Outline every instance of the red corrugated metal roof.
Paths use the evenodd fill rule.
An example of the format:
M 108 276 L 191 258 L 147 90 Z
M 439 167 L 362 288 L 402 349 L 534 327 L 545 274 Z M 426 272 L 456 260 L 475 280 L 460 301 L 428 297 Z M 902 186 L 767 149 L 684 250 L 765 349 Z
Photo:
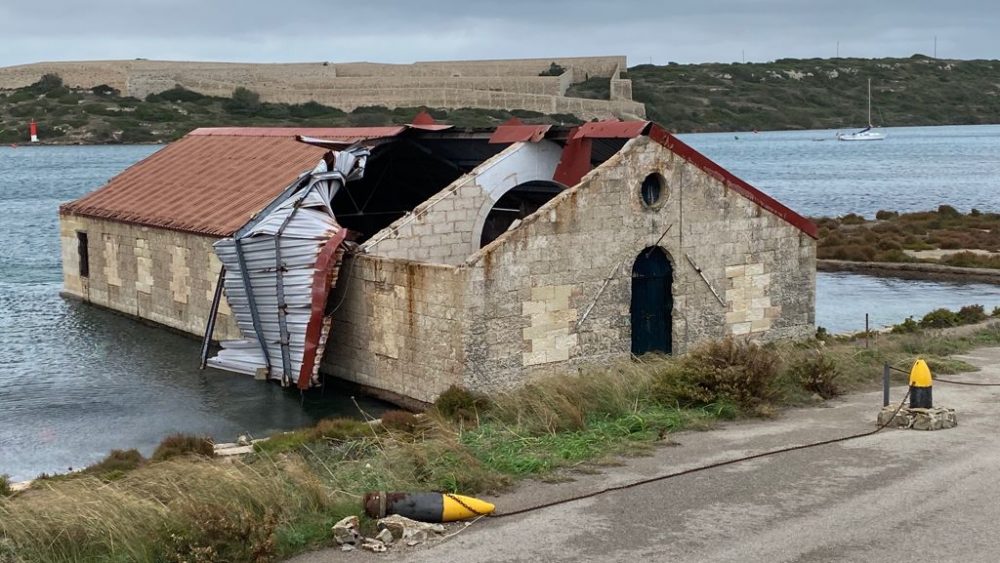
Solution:
M 326 150 L 301 143 L 295 139 L 295 135 L 310 135 L 349 140 L 391 136 L 403 131 L 406 127 L 366 127 L 362 128 L 209 128 L 196 130 L 122 172 L 101 188 L 81 198 L 61 206 L 61 212 L 221 237 L 230 235 L 277 196 L 300 174 L 313 168 Z
M 527 125 L 517 118 L 513 116 L 511 119 L 497 127 L 488 142 L 492 144 L 506 144 L 518 142 L 538 142 L 542 140 L 547 132 L 551 129 L 552 125 Z

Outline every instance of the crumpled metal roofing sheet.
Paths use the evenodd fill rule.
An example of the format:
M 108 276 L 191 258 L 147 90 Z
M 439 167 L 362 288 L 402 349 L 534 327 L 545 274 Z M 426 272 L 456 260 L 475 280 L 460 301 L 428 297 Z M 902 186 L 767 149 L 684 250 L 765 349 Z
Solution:
M 224 284 L 227 299 L 244 339 L 224 342 L 217 356 L 208 360 L 208 365 L 251 375 L 264 368 L 268 378 L 305 388 L 317 383 L 319 362 L 331 325 L 325 308 L 329 292 L 336 283 L 346 230 L 337 224 L 329 202 L 345 182 L 362 177 L 368 154 L 367 149 L 357 147 L 336 153 L 333 170 L 327 170 L 327 160 L 322 160 L 311 173 L 297 180 L 265 213 L 242 226 L 232 238 L 223 239 L 215 243 L 216 254 L 226 269 Z
M 334 128 L 216 128 L 198 129 L 127 169 L 98 190 L 59 207 L 61 212 L 212 236 L 230 236 L 278 195 L 301 174 L 311 169 L 326 151 L 294 140 L 297 135 L 313 135 L 331 139 L 353 141 L 394 135 L 406 128 L 393 127 Z

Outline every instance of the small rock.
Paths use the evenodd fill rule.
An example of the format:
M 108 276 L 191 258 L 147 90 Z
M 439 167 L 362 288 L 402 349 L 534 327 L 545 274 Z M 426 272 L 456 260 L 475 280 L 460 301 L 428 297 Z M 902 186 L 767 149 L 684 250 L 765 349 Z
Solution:
M 390 530 L 383 528 L 374 538 L 386 545 L 392 544 L 395 538 Z
M 378 540 L 369 538 L 365 538 L 364 542 L 361 544 L 361 548 L 367 550 L 377 553 L 381 553 L 387 550 L 385 544 Z
M 348 516 L 335 524 L 332 529 L 333 535 L 336 542 L 340 545 L 350 544 L 351 545 L 357 544 L 361 538 L 359 531 L 359 521 L 357 516 Z
M 248 436 L 244 435 L 240 435 L 237 439 L 237 444 L 240 446 L 247 446 L 251 445 L 251 442 Z
M 407 541 L 406 544 L 409 547 L 413 547 L 418 545 L 422 542 L 418 541 L 412 540 L 411 541 Z
M 341 545 L 341 551 L 346 552 L 354 551 L 356 549 L 354 545 L 350 544 L 345 544 Z

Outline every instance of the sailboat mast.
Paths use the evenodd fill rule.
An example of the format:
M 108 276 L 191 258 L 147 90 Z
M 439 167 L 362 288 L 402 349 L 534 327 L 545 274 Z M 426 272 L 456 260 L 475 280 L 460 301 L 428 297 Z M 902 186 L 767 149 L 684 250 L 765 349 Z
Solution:
M 871 114 L 871 80 L 872 79 L 868 78 L 868 125 L 870 129 L 872 127 Z

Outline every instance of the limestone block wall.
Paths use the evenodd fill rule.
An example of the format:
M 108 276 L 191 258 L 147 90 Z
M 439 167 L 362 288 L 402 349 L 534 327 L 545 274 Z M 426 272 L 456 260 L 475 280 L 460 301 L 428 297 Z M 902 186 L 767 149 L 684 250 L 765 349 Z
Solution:
M 408 65 L 390 65 L 370 63 L 325 64 L 320 63 L 270 64 L 156 61 L 84 61 L 39 63 L 0 68 L 0 89 L 23 87 L 35 82 L 45 73 L 58 73 L 68 85 L 88 88 L 101 84 L 107 84 L 137 98 L 168 89 L 177 84 L 208 95 L 229 96 L 237 86 L 245 86 L 258 92 L 263 100 L 272 102 L 303 103 L 312 100 L 349 111 L 359 106 L 382 105 L 389 107 L 479 107 L 499 109 L 521 109 L 550 113 L 572 113 L 586 119 L 619 116 L 645 116 L 644 106 L 624 97 L 626 86 L 621 86 L 611 101 L 563 97 L 570 80 L 579 81 L 595 75 L 612 78 L 623 84 L 617 69 L 625 67 L 625 57 L 583 57 L 568 58 L 479 61 L 423 62 Z M 568 69 L 561 77 L 539 76 L 554 61 Z
M 88 302 L 200 336 L 204 333 L 219 270 L 221 266 L 211 248 L 215 238 L 62 213 L 60 217 L 60 232 L 65 293 Z M 239 338 L 239 333 L 227 303 L 222 301 L 213 338 L 217 340 Z M 78 232 L 85 232 L 88 238 L 89 276 L 80 277 L 80 257 L 78 251 Z
M 469 339 L 466 352 L 466 364 L 481 367 L 467 370 L 466 385 L 481 389 L 507 388 L 536 373 L 629 356 L 631 348 L 631 268 L 640 251 L 657 244 L 667 252 L 673 266 L 673 352 L 681 353 L 700 340 L 733 335 L 762 339 L 808 336 L 814 329 L 815 269 L 815 241 L 652 140 L 642 137 L 630 141 L 619 153 L 586 176 L 579 185 L 558 195 L 515 230 L 510 231 L 469 260 Z M 661 173 L 666 187 L 660 200 L 651 207 L 642 203 L 638 189 L 647 173 Z M 702 270 L 708 282 L 702 280 L 692 263 Z M 720 296 L 722 303 L 712 294 L 709 284 Z
M 562 147 L 550 141 L 542 141 L 537 143 L 515 143 L 489 159 L 414 209 L 411 214 L 400 219 L 372 237 L 365 247 L 370 253 L 388 257 L 456 265 L 463 263 L 468 256 L 478 250 L 485 220 L 496 201 L 511 189 L 523 183 L 538 180 L 551 180 L 562 153 Z
M 431 402 L 451 385 L 462 383 L 466 363 L 464 362 L 466 269 L 365 255 L 355 255 L 346 259 L 339 282 L 330 299 L 338 305 L 321 367 L 324 372 L 343 379 L 425 402 Z

